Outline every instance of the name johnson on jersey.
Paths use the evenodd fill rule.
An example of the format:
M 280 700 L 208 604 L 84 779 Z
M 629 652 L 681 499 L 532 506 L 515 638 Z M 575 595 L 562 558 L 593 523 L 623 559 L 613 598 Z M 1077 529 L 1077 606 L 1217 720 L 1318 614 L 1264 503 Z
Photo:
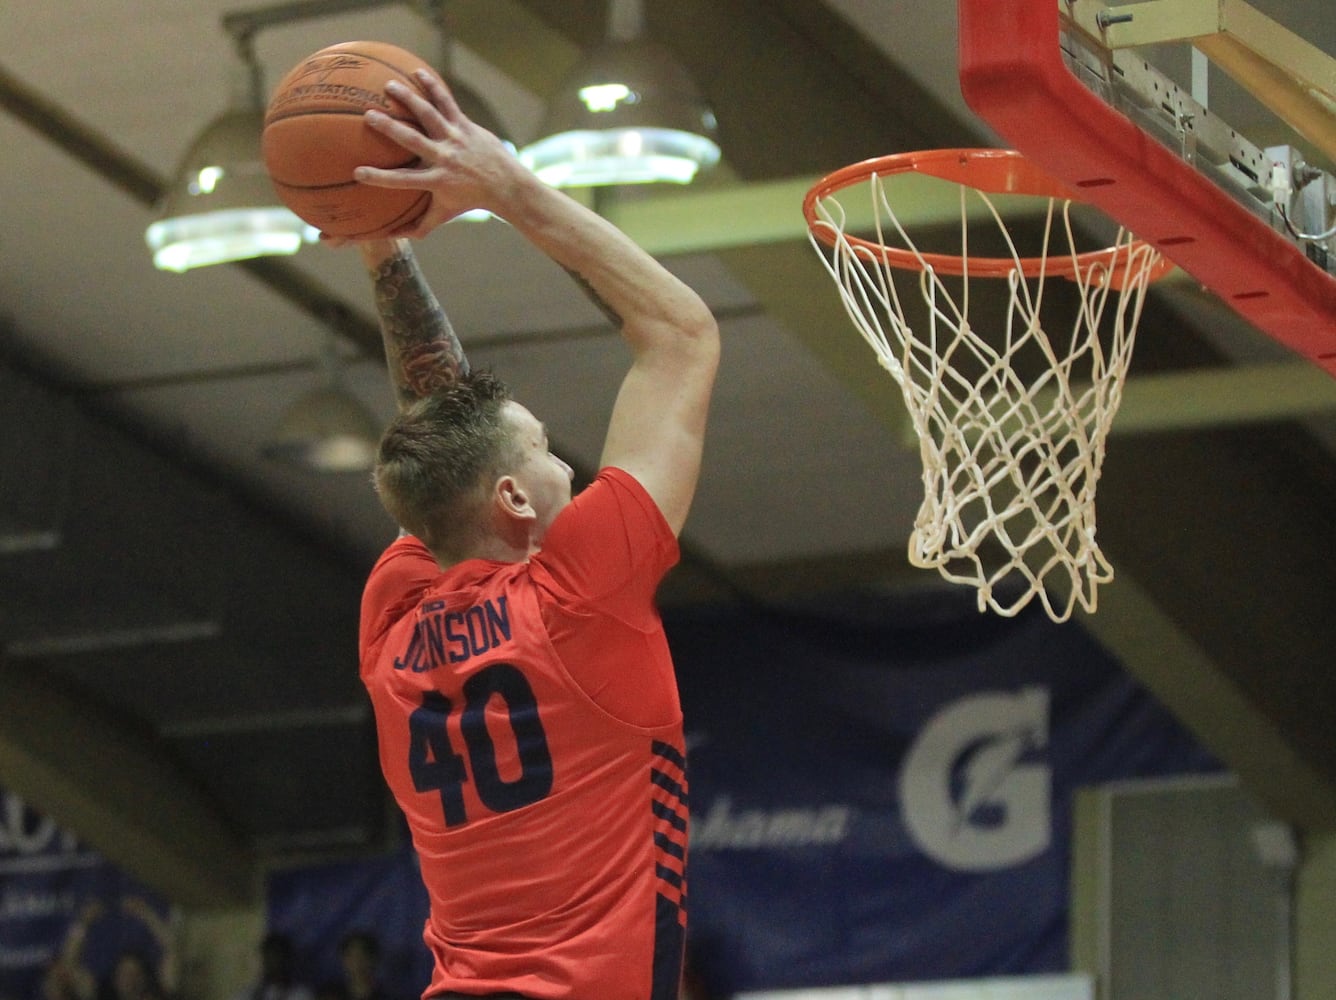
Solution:
M 457 664 L 498 647 L 511 639 L 511 625 L 506 596 L 499 596 L 494 600 L 490 598 L 461 610 L 449 610 L 444 599 L 423 603 L 409 646 L 402 657 L 395 656 L 394 669 L 420 673 L 430 671 L 446 664 Z

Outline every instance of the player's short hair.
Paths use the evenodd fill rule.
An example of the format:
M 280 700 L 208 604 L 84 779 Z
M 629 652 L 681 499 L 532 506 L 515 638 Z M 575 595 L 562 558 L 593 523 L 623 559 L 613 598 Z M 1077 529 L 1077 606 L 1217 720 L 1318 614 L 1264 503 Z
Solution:
M 509 469 L 517 456 L 509 425 L 503 420 L 503 406 L 511 397 L 505 383 L 485 369 L 461 375 L 454 383 L 416 402 L 392 421 L 381 438 L 374 476 L 375 488 L 383 506 L 403 529 L 415 535 L 435 554 L 463 551 L 472 537 L 483 531 L 487 499 L 496 478 Z

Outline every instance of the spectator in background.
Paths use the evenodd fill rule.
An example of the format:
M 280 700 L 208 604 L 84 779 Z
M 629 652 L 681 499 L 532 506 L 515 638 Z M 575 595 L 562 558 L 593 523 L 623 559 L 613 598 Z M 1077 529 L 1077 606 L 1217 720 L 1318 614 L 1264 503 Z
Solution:
M 380 944 L 377 936 L 367 931 L 356 931 L 345 935 L 340 942 L 338 951 L 344 974 L 342 994 L 343 1000 L 391 1000 L 385 993 L 380 980 Z
M 158 960 L 155 964 L 146 953 L 137 949 L 124 949 L 117 957 L 110 974 L 98 986 L 98 1000 L 173 1000 L 179 992 L 179 956 L 174 930 L 169 920 L 161 915 L 143 898 L 131 895 L 121 902 L 121 912 L 136 919 L 148 929 L 158 949 Z
M 87 938 L 89 927 L 101 917 L 105 907 L 99 900 L 93 900 L 83 906 L 69 927 L 60 950 L 47 968 L 42 981 L 42 1000 L 93 1000 L 97 991 L 97 979 L 86 966 L 84 960 L 84 949 Z
M 119 910 L 121 914 L 140 923 L 148 930 L 158 955 L 156 963 L 145 950 L 131 947 L 120 950 L 107 973 L 99 977 L 87 966 L 85 948 L 90 926 L 110 916 L 100 900 L 91 900 L 82 907 L 69 929 L 60 951 L 45 974 L 42 986 L 43 1000 L 173 1000 L 179 987 L 179 962 L 174 931 L 169 920 L 158 913 L 147 900 L 137 896 L 129 896 L 122 900 Z
M 280 932 L 270 932 L 262 939 L 260 947 L 260 971 L 258 980 L 251 986 L 237 994 L 234 1000 L 313 1000 L 313 994 L 310 988 L 297 980 L 296 974 L 295 948 L 290 937 Z
M 110 974 L 100 982 L 97 996 L 98 1000 L 168 1000 L 170 995 L 147 956 L 137 949 L 128 949 L 121 952 L 117 957 Z
M 158 946 L 158 963 L 153 963 L 145 953 L 133 948 L 124 949 L 116 958 L 109 977 L 99 987 L 99 1000 L 173 1000 L 180 990 L 180 958 L 176 944 L 176 933 L 170 922 L 140 896 L 127 896 L 120 904 L 120 911 L 144 925 Z

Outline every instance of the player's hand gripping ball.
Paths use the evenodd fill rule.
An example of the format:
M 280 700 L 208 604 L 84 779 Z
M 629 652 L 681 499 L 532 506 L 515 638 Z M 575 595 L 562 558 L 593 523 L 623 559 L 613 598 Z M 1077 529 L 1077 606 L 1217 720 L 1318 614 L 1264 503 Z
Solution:
M 386 94 L 384 85 L 391 79 L 422 92 L 412 73 L 421 67 L 436 73 L 424 60 L 399 47 L 381 42 L 357 41 L 328 46 L 303 59 L 277 84 L 266 111 L 262 141 L 264 163 L 280 200 L 299 217 L 328 235 L 354 239 L 372 239 L 388 235 L 416 221 L 426 211 L 432 197 L 428 191 L 376 188 L 353 180 L 353 168 L 363 165 L 387 168 L 412 167 L 418 158 L 365 124 L 362 114 L 371 107 L 414 126 L 417 121 L 403 105 Z

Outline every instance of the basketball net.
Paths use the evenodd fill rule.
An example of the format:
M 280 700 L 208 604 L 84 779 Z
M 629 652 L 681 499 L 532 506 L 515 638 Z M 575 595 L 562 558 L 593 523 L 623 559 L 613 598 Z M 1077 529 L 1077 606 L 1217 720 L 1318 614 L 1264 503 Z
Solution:
M 936 569 L 948 581 L 975 587 L 979 609 L 1014 616 L 1037 595 L 1051 619 L 1065 622 L 1077 604 L 1094 613 L 1098 585 L 1112 580 L 1113 570 L 1096 541 L 1095 497 L 1107 436 L 1119 404 L 1147 285 L 1168 269 L 1158 253 L 1122 229 L 1108 249 L 1078 253 L 1069 196 L 1046 183 L 1020 193 L 1046 195 L 1040 256 L 1023 258 L 980 178 L 955 171 L 964 161 L 939 169 L 892 156 L 832 175 L 812 189 L 805 206 L 811 239 L 856 327 L 900 388 L 921 448 L 924 494 L 907 550 L 911 565 Z M 933 174 L 960 186 L 962 254 L 950 257 L 920 251 L 901 224 L 885 191 L 885 175 L 910 171 Z M 985 323 L 971 314 L 970 279 L 1004 280 L 1008 310 Z M 995 224 L 1010 255 L 970 259 L 970 216 Z M 848 233 L 839 194 L 870 199 L 876 226 L 867 240 Z M 1063 306 L 1058 327 L 1046 305 L 1063 297 L 1045 284 L 1059 273 L 1076 285 L 1080 304 Z M 955 151 L 941 154 L 1014 157 L 1004 151 Z M 913 326 L 905 308 L 915 296 L 922 303 Z M 981 199 L 985 212 L 971 211 L 970 199 Z M 994 191 L 1016 192 L 1010 180 Z M 949 288 L 942 275 L 960 277 Z

